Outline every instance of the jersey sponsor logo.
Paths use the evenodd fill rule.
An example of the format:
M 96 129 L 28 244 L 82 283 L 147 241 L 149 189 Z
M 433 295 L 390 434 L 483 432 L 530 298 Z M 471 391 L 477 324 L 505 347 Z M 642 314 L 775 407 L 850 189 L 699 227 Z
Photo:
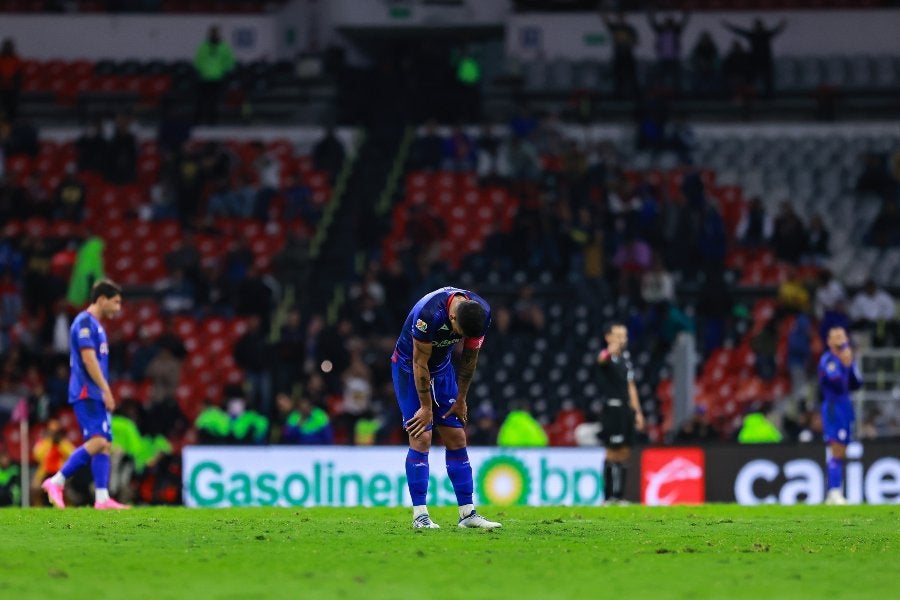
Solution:
M 432 342 L 433 347 L 441 348 L 445 347 L 452 346 L 459 342 L 461 338 L 451 338 L 451 339 L 439 341 Z
M 416 322 L 415 327 L 419 330 L 423 332 L 426 332 L 428 327 L 426 322 L 419 318 Z
M 701 448 L 684 448 L 662 449 L 647 449 L 641 455 L 641 492 L 642 502 L 647 505 L 699 504 L 705 501 L 705 455 Z
M 85 327 L 80 329 L 78 335 L 78 337 L 83 339 L 91 337 L 91 333 L 89 328 Z

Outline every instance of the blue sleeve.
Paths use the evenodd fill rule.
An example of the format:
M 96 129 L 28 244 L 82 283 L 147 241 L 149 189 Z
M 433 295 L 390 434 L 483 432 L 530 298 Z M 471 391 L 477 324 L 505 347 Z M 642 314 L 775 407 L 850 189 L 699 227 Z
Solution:
M 861 388 L 863 384 L 863 379 L 860 371 L 858 366 L 855 361 L 849 368 L 849 388 L 852 392 Z
M 819 368 L 819 381 L 822 388 L 835 393 L 844 393 L 847 391 L 846 384 L 846 380 L 843 375 L 843 367 L 834 359 L 830 358 L 821 362 Z
M 89 321 L 83 319 L 78 323 L 75 335 L 78 349 L 82 349 L 89 348 L 94 349 L 96 348 L 95 339 L 96 332 Z
M 436 323 L 435 312 L 430 310 L 426 304 L 414 317 L 411 327 L 411 335 L 416 340 L 424 342 L 429 342 L 433 341 L 435 331 L 440 327 L 440 323 Z

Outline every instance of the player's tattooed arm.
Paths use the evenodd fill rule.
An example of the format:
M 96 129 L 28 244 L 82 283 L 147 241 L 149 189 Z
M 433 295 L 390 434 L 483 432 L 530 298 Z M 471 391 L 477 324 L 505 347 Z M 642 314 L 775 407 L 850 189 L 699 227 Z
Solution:
M 458 396 L 463 399 L 467 397 L 467 392 L 475 371 L 479 354 L 479 348 L 464 347 L 458 367 L 457 372 Z
M 413 372 L 417 393 L 420 401 L 420 405 L 430 409 L 432 400 L 431 395 L 431 379 L 428 365 L 432 352 L 432 344 L 427 342 L 422 342 L 417 340 L 413 340 Z

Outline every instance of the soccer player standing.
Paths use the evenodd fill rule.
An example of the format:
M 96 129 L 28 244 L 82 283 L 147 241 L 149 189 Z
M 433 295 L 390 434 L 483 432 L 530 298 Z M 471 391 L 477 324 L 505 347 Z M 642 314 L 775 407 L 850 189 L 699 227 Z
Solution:
M 109 280 L 102 280 L 95 283 L 91 291 L 89 307 L 77 315 L 72 324 L 70 332 L 70 359 L 69 402 L 73 407 L 85 441 L 67 460 L 61 469 L 53 476 L 43 481 L 42 486 L 52 503 L 59 508 L 65 508 L 63 489 L 66 479 L 71 476 L 82 466 L 90 462 L 95 485 L 95 509 L 124 509 L 129 507 L 110 498 L 108 488 L 110 468 L 111 424 L 111 414 L 115 407 L 115 401 L 108 382 L 109 351 L 106 333 L 100 321 L 112 318 L 120 312 L 122 299 L 121 288 Z
M 406 319 L 392 357 L 392 373 L 395 390 L 410 444 L 406 460 L 407 481 L 413 505 L 413 528 L 440 528 L 429 517 L 426 502 L 429 474 L 428 453 L 431 447 L 433 426 L 437 426 L 446 447 L 446 468 L 458 500 L 459 510 L 459 527 L 482 528 L 500 528 L 500 523 L 489 521 L 476 512 L 473 501 L 473 475 L 466 448 L 467 394 L 476 366 L 480 348 L 490 322 L 490 307 L 486 301 L 470 291 L 452 287 L 444 287 L 425 295 L 413 307 Z M 464 338 L 463 349 L 457 374 L 451 361 L 451 352 L 454 346 Z
M 846 457 L 846 449 L 852 438 L 852 429 L 855 417 L 849 392 L 859 389 L 862 384 L 862 378 L 858 367 L 854 361 L 852 348 L 849 343 L 847 334 L 843 327 L 832 327 L 828 332 L 827 343 L 828 348 L 819 360 L 818 375 L 822 396 L 821 412 L 823 425 L 824 440 L 831 452 L 827 464 L 828 490 L 825 503 L 839 505 L 846 504 L 847 500 L 842 492 L 844 462 Z
M 622 323 L 609 323 L 604 329 L 606 348 L 599 353 L 597 360 L 600 370 L 600 383 L 604 396 L 601 420 L 602 427 L 599 436 L 606 450 L 604 469 L 604 484 L 607 504 L 625 504 L 623 497 L 627 472 L 626 464 L 630 456 L 630 449 L 633 443 L 635 430 L 644 430 L 644 421 L 634 380 L 634 373 L 626 347 L 628 339 L 627 329 Z

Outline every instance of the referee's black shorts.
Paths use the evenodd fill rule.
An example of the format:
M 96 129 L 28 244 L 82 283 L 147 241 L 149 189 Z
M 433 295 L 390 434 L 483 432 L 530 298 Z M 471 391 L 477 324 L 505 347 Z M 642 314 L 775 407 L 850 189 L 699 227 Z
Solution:
M 603 447 L 610 448 L 629 447 L 633 445 L 635 432 L 634 413 L 626 401 L 614 397 L 606 400 L 603 406 L 601 417 L 601 430 L 598 435 Z

